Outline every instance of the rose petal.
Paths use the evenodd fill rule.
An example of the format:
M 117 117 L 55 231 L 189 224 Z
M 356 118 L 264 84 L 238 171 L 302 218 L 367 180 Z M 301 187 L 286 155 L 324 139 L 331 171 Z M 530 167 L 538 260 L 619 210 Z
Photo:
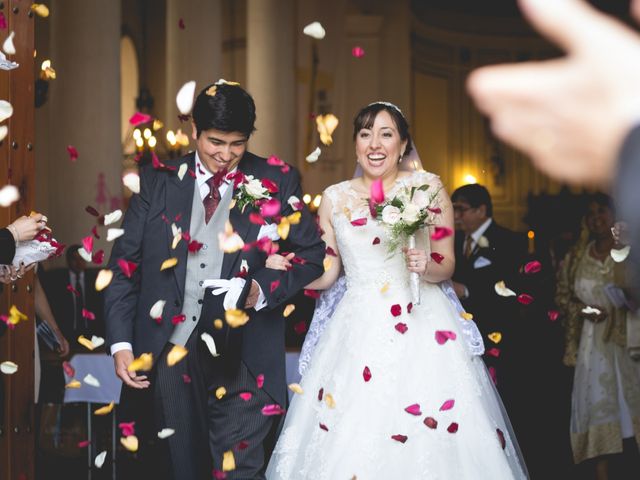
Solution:
M 276 198 L 272 198 L 261 204 L 260 208 L 260 212 L 263 217 L 271 217 L 275 216 L 279 214 L 281 209 L 281 205 L 280 201 Z
M 501 447 L 504 450 L 506 446 L 506 442 L 504 434 L 498 427 L 496 430 Z
M 104 220 L 104 225 L 107 226 L 114 223 L 118 222 L 121 219 L 122 215 L 122 210 L 118 209 L 114 211 L 105 215 Z
M 186 319 L 186 315 L 184 314 L 177 314 L 173 316 L 171 322 L 174 325 L 176 325 L 185 321 Z
M 49 15 L 49 8 L 44 4 L 35 4 L 35 3 L 30 6 L 30 10 L 36 13 L 36 14 L 42 18 L 47 18 Z
M 218 400 L 222 399 L 225 395 L 226 395 L 227 391 L 225 387 L 221 386 L 222 387 L 218 387 L 215 391 L 215 395 Z
M 153 357 L 152 353 L 142 353 L 139 357 L 135 359 L 128 365 L 127 369 L 129 372 L 144 371 L 150 371 L 153 366 Z
M 175 365 L 185 358 L 189 351 L 183 346 L 178 344 L 175 344 L 167 355 L 166 361 L 168 366 L 171 367 Z
M 304 158 L 309 163 L 315 163 L 319 158 L 321 154 L 321 149 L 317 146 L 316 149 Z
M 497 294 L 503 297 L 516 296 L 515 292 L 506 287 L 506 285 L 504 281 L 500 281 L 495 284 L 494 288 Z
M 248 449 L 249 444 L 247 441 L 243 440 L 244 441 L 240 441 L 236 446 L 236 450 L 241 451 L 246 449 L 247 447 Z
M 0 372 L 7 375 L 11 375 L 17 372 L 18 368 L 18 365 L 13 362 L 9 361 L 5 361 L 1 363 L 0 364 Z
M 315 290 L 308 289 L 304 289 L 304 295 L 315 299 L 318 299 L 320 296 L 319 292 L 318 292 Z
M 264 374 L 258 374 L 256 378 L 256 384 L 258 389 L 262 389 L 264 382 L 265 379 Z
M 496 387 L 498 383 L 497 378 L 497 373 L 495 367 L 490 367 L 488 368 L 489 374 L 495 386 L 496 384 Z
M 107 232 L 106 241 L 110 242 L 118 238 L 124 234 L 125 233 L 124 229 L 118 228 L 109 228 Z
M 19 200 L 20 196 L 19 190 L 16 186 L 12 185 L 5 185 L 0 191 L 0 206 L 7 207 Z
M 319 427 L 323 430 L 328 432 L 329 431 L 328 427 L 324 424 L 323 423 L 319 423 Z
M 164 428 L 157 433 L 157 437 L 161 439 L 165 439 L 171 436 L 175 433 L 175 430 L 171 428 Z
M 95 264 L 99 265 L 103 263 L 104 259 L 104 250 L 100 250 L 92 254 L 92 256 L 91 261 Z
M 92 443 L 90 442 L 92 441 L 88 440 L 78 441 L 77 446 L 79 448 L 85 448 Z
M 304 34 L 309 36 L 315 39 L 320 40 L 324 38 L 326 34 L 325 30 L 320 22 L 314 21 L 304 27 L 303 32 Z
M 263 407 L 261 411 L 262 415 L 269 416 L 280 415 L 284 415 L 285 411 L 280 405 L 276 404 L 268 404 Z
M 72 146 L 73 145 L 68 145 L 66 148 L 71 162 L 76 162 L 78 158 L 79 155 L 77 150 L 76 147 Z
M 296 308 L 294 304 L 289 304 L 284 308 L 283 315 L 285 318 L 289 316 L 295 309 Z
M 135 112 L 129 119 L 129 123 L 133 126 L 135 127 L 142 124 L 150 122 L 152 118 L 150 115 L 139 112 Z
M 399 322 L 394 327 L 396 330 L 402 334 L 404 334 L 408 329 L 407 325 L 405 323 Z
M 82 317 L 87 319 L 90 320 L 95 320 L 96 317 L 94 313 L 90 311 L 85 308 L 82 308 Z
M 392 304 L 390 311 L 393 316 L 396 317 L 400 316 L 402 313 L 402 309 L 400 305 L 398 304 L 394 304 L 393 306 Z
M 385 196 L 382 179 L 377 179 L 372 182 L 370 189 L 370 197 L 371 201 L 375 204 L 379 204 L 384 202 Z
M 245 401 L 249 401 L 252 397 L 252 393 L 248 392 L 243 392 L 239 394 L 239 396 L 240 398 Z
M 83 378 L 83 382 L 91 386 L 96 388 L 100 388 L 100 383 L 98 379 L 92 375 L 88 374 Z
M 413 308 L 413 303 L 410 302 L 407 306 L 407 312 L 410 314 Z
M 453 408 L 455 404 L 455 400 L 453 399 L 449 399 L 444 402 L 439 409 L 439 411 L 445 411 L 449 410 Z
M 375 237 L 372 242 L 372 245 L 376 245 L 380 244 L 381 241 L 379 237 Z
M 532 303 L 535 299 L 530 295 L 525 293 L 521 293 L 523 294 L 518 295 L 517 300 L 520 303 L 524 305 L 528 305 Z
M 0 29 L 7 29 L 7 23 L 6 18 L 3 12 L 0 12 Z
M 138 265 L 133 262 L 123 259 L 118 259 L 117 262 L 120 268 L 123 273 L 127 278 L 131 278 L 133 274 L 136 270 L 138 266 Z
M 238 309 L 231 309 L 225 311 L 225 319 L 228 325 L 232 328 L 236 328 L 246 324 L 250 318 L 245 311 Z
M 306 322 L 303 319 L 295 324 L 293 328 L 294 328 L 295 333 L 299 335 L 303 335 L 306 332 L 307 328 Z
M 180 88 L 176 96 L 176 103 L 177 107 L 181 114 L 185 115 L 190 113 L 193 105 L 196 83 L 195 81 L 188 81 Z
M 407 440 L 409 438 L 405 435 L 397 434 L 396 435 L 392 435 L 391 438 L 396 441 L 404 444 Z
M 15 32 L 13 30 L 8 37 L 5 40 L 3 44 L 2 49 L 7 55 L 14 55 L 16 52 L 15 46 L 13 40 L 15 36 Z
M 432 417 L 426 417 L 423 422 L 428 428 L 432 429 L 436 429 L 438 424 L 438 422 Z
M 249 220 L 252 224 L 261 225 L 265 225 L 266 223 L 265 219 L 259 214 L 255 212 L 251 212 L 249 215 Z
M 473 314 L 467 312 L 463 312 L 460 314 L 461 318 L 462 318 L 468 321 L 473 320 Z
M 439 264 L 443 261 L 444 257 L 444 256 L 439 253 L 435 252 L 432 252 L 430 255 L 431 259 L 437 263 L 438 264 Z
M 434 231 L 431 236 L 431 239 L 436 241 L 439 240 L 446 238 L 452 235 L 453 234 L 453 230 L 447 227 L 443 227 L 437 226 L 434 229 Z
M 366 217 L 362 217 L 364 218 L 360 218 L 355 220 L 350 221 L 351 225 L 358 227 L 359 226 L 363 226 L 367 224 L 367 219 Z
M 130 191 L 136 194 L 140 193 L 140 178 L 138 174 L 134 172 L 130 172 L 125 174 L 122 178 L 123 185 L 127 187 Z
M 365 51 L 362 47 L 358 46 L 354 46 L 351 51 L 352 56 L 356 58 L 361 58 L 365 55 Z
M 94 460 L 94 464 L 96 468 L 100 469 L 103 465 L 106 458 L 107 452 L 108 451 L 103 451 L 97 455 Z
M 138 449 L 139 445 L 137 437 L 135 435 L 131 435 L 129 436 L 120 438 L 120 442 L 124 447 L 126 449 L 131 452 L 136 452 Z
M 452 434 L 457 432 L 459 427 L 458 423 L 454 422 L 453 422 L 448 426 L 447 431 Z
M 269 192 L 270 193 L 276 193 L 280 190 L 279 189 L 276 183 L 275 183 L 271 180 L 267 178 L 262 178 L 260 181 L 263 187 L 265 187 Z
M 214 339 L 213 338 L 209 333 L 205 332 L 203 332 L 200 336 L 201 340 L 204 342 L 208 349 L 210 353 L 213 357 L 217 357 L 220 355 L 217 351 L 217 350 Z
M 77 250 L 78 255 L 86 262 L 91 262 L 92 259 L 92 255 L 88 252 L 86 251 L 84 247 L 82 247 Z
M 270 283 L 270 293 L 273 293 L 280 285 L 280 280 L 276 279 Z
M 119 423 L 118 427 L 121 431 L 121 434 L 126 437 L 126 436 L 130 436 L 135 434 L 135 421 L 131 421 L 133 422 L 123 422 Z
M 328 408 L 332 409 L 335 408 L 335 401 L 331 393 L 326 393 L 324 397 L 324 400 L 328 407 Z
M 160 268 L 160 271 L 175 267 L 177 265 L 178 261 L 177 257 L 173 257 L 163 261 Z
M 91 253 L 91 252 L 93 248 L 93 236 L 87 236 L 82 239 L 82 245 L 85 250 L 87 253 Z
M 222 471 L 225 472 L 232 471 L 236 469 L 236 464 L 234 455 L 232 450 L 228 450 L 223 453 L 222 467 Z
M 304 393 L 302 388 L 299 384 L 295 383 L 291 383 L 293 384 L 289 384 L 288 387 L 294 393 L 302 395 Z
M 107 287 L 110 283 L 113 277 L 113 272 L 108 269 L 104 269 L 99 271 L 95 281 L 95 287 L 96 291 L 100 291 Z
M 324 388 L 320 388 L 317 395 L 318 401 L 322 401 L 324 394 Z
M 405 411 L 410 414 L 416 416 L 420 416 L 422 413 L 419 404 L 412 404 L 405 408 Z
M 372 376 L 371 372 L 368 366 L 365 366 L 363 372 L 363 378 L 365 382 L 369 382 Z
M 62 365 L 64 373 L 69 377 L 74 377 L 75 375 L 75 370 L 73 366 L 67 361 L 63 361 Z
M 547 313 L 548 317 L 550 321 L 555 322 L 559 317 L 560 313 L 556 310 L 549 310 Z
M 188 384 L 192 383 L 191 382 L 191 377 L 187 374 L 182 374 L 183 383 Z
M 542 266 L 540 262 L 536 260 L 528 262 L 524 267 L 524 270 L 525 274 L 532 274 L 537 273 L 541 271 Z
M 445 344 L 448 340 L 454 340 L 456 339 L 456 335 L 454 332 L 450 331 L 441 330 L 437 330 L 435 333 L 435 338 L 437 342 L 441 345 Z
M 488 337 L 492 342 L 497 344 L 501 342 L 502 338 L 502 334 L 499 332 L 493 332 L 487 335 Z
M 94 411 L 94 415 L 100 416 L 110 414 L 113 409 L 115 405 L 115 401 L 114 403 L 113 401 L 108 404 L 95 410 Z
M 82 384 L 77 380 L 76 379 L 72 379 L 69 383 L 65 385 L 65 388 L 68 389 L 76 389 L 81 388 Z
M 627 245 L 619 249 L 612 248 L 610 251 L 610 254 L 615 263 L 619 263 L 624 261 L 628 256 L 630 252 L 630 246 Z
M 500 349 L 493 347 L 495 348 L 488 349 L 486 352 L 487 355 L 497 358 L 500 356 Z

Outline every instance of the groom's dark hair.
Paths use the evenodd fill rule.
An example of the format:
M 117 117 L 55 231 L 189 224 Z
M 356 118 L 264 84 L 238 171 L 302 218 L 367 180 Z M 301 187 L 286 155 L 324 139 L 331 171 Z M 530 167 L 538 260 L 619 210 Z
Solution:
M 198 136 L 205 130 L 214 129 L 226 132 L 239 132 L 245 134 L 248 138 L 255 129 L 255 104 L 253 99 L 240 85 L 216 82 L 219 84 L 211 84 L 204 88 L 197 97 L 192 112 L 192 116 Z

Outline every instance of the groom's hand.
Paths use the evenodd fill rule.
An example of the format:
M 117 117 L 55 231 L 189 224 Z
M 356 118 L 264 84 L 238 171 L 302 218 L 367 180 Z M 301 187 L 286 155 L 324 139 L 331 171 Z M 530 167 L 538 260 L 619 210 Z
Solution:
M 246 300 L 244 308 L 247 309 L 254 307 L 258 301 L 260 290 L 259 284 L 254 280 L 252 280 L 251 288 Z
M 147 388 L 150 384 L 145 375 L 138 375 L 134 372 L 129 371 L 128 367 L 134 359 L 133 351 L 126 349 L 117 351 L 113 355 L 116 375 L 127 385 L 132 388 L 141 389 Z

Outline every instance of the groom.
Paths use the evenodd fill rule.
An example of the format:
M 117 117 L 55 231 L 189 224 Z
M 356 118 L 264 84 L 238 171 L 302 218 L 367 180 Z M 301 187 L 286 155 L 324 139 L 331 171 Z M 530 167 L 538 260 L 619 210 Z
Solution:
M 220 81 L 203 89 L 196 99 L 192 114 L 196 152 L 153 168 L 143 167 L 140 177 L 140 193 L 133 196 L 121 227 L 126 231 L 114 244 L 109 265 L 115 275 L 105 295 L 107 342 L 114 359 L 116 374 L 124 381 L 123 402 L 142 391 L 149 394 L 145 408 L 153 407 L 156 432 L 169 427 L 176 432 L 158 445 L 162 451 L 154 455 L 153 462 L 168 462 L 164 473 L 174 479 L 211 478 L 211 465 L 204 460 L 211 458 L 214 468 L 221 471 L 224 452 L 234 452 L 235 470 L 227 472 L 226 478 L 262 478 L 274 441 L 280 417 L 261 414 L 264 405 L 286 405 L 286 395 L 283 309 L 286 301 L 323 272 L 324 244 L 308 211 L 303 210 L 299 223 L 291 226 L 287 239 L 279 242 L 281 251 L 293 252 L 298 260 L 292 270 L 284 272 L 264 268 L 267 254 L 257 247 L 225 253 L 219 243 L 227 221 L 247 245 L 276 229 L 250 222 L 249 217 L 258 211 L 250 204 L 242 212 L 233 200 L 235 184 L 226 175 L 240 172 L 277 185 L 270 195 L 281 203 L 281 216 L 291 215 L 294 211 L 288 201 L 291 196 L 302 197 L 298 171 L 286 165 L 269 165 L 266 160 L 245 150 L 255 125 L 255 106 L 252 97 L 238 85 Z M 245 325 L 231 330 L 226 324 L 211 328 L 215 319 L 225 320 L 224 307 L 243 309 L 251 319 Z M 148 372 L 129 372 L 127 366 L 141 353 L 153 353 L 154 367 Z M 235 289 L 216 296 L 204 288 L 210 280 L 234 278 Z M 200 331 L 211 332 L 221 357 L 214 358 L 201 339 L 197 326 L 202 314 Z M 177 344 L 189 351 L 184 359 L 169 368 L 166 357 Z M 138 265 L 131 278 L 126 277 L 117 262 L 122 259 Z M 176 266 L 160 269 L 165 259 L 177 258 Z M 177 228 L 183 236 L 175 246 Z

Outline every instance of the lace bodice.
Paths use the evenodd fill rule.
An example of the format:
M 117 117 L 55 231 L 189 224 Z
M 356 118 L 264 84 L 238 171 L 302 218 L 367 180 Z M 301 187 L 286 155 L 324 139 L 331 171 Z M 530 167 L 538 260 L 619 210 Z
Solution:
M 403 255 L 399 250 L 391 253 L 388 252 L 387 235 L 386 229 L 370 215 L 367 198 L 353 189 L 349 180 L 328 187 L 323 194 L 332 203 L 332 222 L 347 281 L 348 288 L 369 287 L 373 284 L 381 288 L 387 283 L 402 284 L 408 282 L 408 274 Z M 398 179 L 393 188 L 386 192 L 386 197 L 393 197 L 406 186 L 417 186 L 428 184 L 432 188 L 440 188 L 440 180 L 436 175 L 425 172 L 415 172 L 409 176 Z M 430 249 L 423 231 L 421 235 L 417 235 L 421 248 Z

